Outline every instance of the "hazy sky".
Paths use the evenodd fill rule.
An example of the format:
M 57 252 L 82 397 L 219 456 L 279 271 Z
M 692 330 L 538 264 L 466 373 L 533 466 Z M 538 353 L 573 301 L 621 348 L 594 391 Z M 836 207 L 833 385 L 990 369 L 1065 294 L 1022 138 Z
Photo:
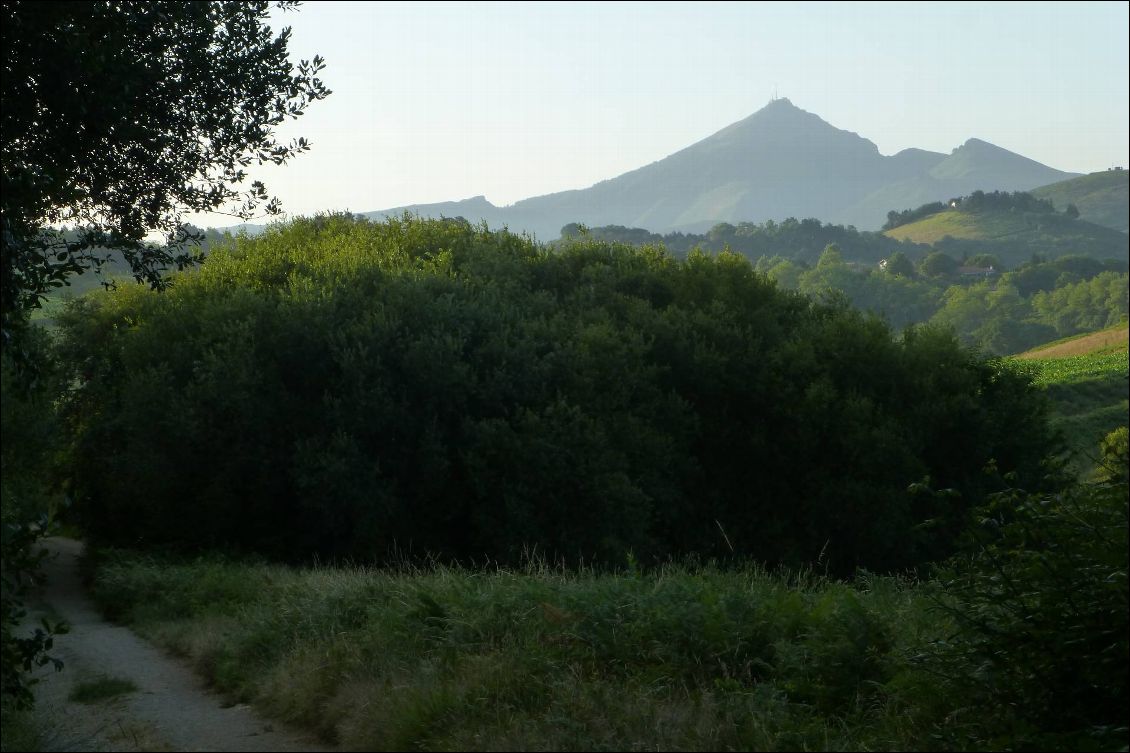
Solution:
M 665 157 L 762 108 L 775 92 L 836 126 L 874 141 L 884 155 L 912 146 L 946 153 L 974 136 L 1061 170 L 1089 172 L 1129 163 L 1128 3 L 698 3 L 362 3 L 308 2 L 295 12 L 273 14 L 278 26 L 293 26 L 292 59 L 320 54 L 328 61 L 323 78 L 335 93 L 279 132 L 308 137 L 313 149 L 285 167 L 266 167 L 259 174 L 292 215 L 335 209 L 367 211 L 414 203 L 455 200 L 481 194 L 497 205 L 551 192 L 584 187 Z M 234 219 L 198 218 L 203 224 L 228 225 Z

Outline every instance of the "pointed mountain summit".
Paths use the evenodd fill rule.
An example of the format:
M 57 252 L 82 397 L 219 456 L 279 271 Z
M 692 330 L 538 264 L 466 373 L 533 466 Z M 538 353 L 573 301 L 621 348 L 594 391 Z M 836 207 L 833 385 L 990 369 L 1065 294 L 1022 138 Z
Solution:
M 970 138 L 930 171 L 931 176 L 941 180 L 957 180 L 974 181 L 986 179 L 1010 180 L 1017 184 L 1031 187 L 1030 182 L 1043 180 L 1048 174 L 1057 172 L 1037 162 L 976 138 Z M 1024 190 L 1017 188 L 1008 188 L 1008 190 Z M 998 190 L 1006 190 L 1004 185 Z
M 535 233 L 540 239 L 556 239 L 562 226 L 576 221 L 590 226 L 617 224 L 664 232 L 675 230 L 699 232 L 719 222 L 763 221 L 810 217 L 877 230 L 891 209 L 903 209 L 981 190 L 1025 190 L 1074 176 L 1054 169 L 973 138 L 948 155 L 911 148 L 885 157 L 871 140 L 838 128 L 783 98 L 774 100 L 755 113 L 663 159 L 585 189 L 566 191 L 525 199 L 507 207 L 496 207 L 480 196 L 465 201 L 405 207 L 369 213 L 373 218 L 410 211 L 425 216 L 457 216 Z
M 1075 204 L 1080 211 L 1082 219 L 1127 233 L 1130 228 L 1130 171 L 1119 169 L 1111 169 L 1056 183 L 1033 190 L 1032 194 L 1037 197 L 1052 200 L 1056 207 L 1065 209 L 1070 204 Z

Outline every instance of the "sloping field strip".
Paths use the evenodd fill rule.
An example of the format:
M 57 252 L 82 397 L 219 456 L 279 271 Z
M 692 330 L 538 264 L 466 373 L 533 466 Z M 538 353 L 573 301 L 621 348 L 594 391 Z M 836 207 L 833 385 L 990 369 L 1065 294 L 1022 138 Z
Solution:
M 1116 347 L 1126 348 L 1130 331 L 1130 326 L 1124 324 L 1119 327 L 1108 329 L 1060 342 L 1040 347 L 1021 354 L 1015 357 L 1021 359 L 1032 359 L 1061 358 L 1075 356 Z

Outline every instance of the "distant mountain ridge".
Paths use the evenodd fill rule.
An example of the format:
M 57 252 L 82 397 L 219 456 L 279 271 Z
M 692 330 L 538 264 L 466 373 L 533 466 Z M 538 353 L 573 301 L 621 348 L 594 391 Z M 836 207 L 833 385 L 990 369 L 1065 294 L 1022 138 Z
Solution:
M 1126 233 L 1130 228 L 1130 170 L 1112 169 L 1087 175 L 1035 189 L 1031 193 L 1036 197 L 1052 200 L 1058 209 L 1065 209 L 1070 204 L 1075 204 L 1083 219 Z
M 753 114 L 665 158 L 590 187 L 529 198 L 504 207 L 493 206 L 483 195 L 460 201 L 412 205 L 365 213 L 374 220 L 407 212 L 427 217 L 454 216 L 534 233 L 543 240 L 557 237 L 561 227 L 574 221 L 592 226 L 617 224 L 659 232 L 704 230 L 720 222 L 756 222 L 810 217 L 865 229 L 878 229 L 891 209 L 904 209 L 981 190 L 1027 190 L 1077 176 L 1044 165 L 981 140 L 971 138 L 949 155 L 911 148 L 890 156 L 881 155 L 876 144 L 857 134 L 837 128 L 783 98 L 774 100 Z

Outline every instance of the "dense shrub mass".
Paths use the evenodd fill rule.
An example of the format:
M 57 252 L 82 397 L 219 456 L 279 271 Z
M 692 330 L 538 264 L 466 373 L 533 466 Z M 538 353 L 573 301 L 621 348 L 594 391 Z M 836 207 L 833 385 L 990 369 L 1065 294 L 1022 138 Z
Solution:
M 790 563 L 821 561 L 836 571 L 900 568 L 948 553 L 968 504 L 990 490 L 995 479 L 982 471 L 991 459 L 1035 485 L 1050 443 L 1041 399 L 1027 379 L 999 363 L 981 361 L 942 331 L 912 329 L 896 340 L 886 324 L 835 301 L 818 303 L 777 287 L 737 254 L 694 254 L 678 262 L 664 251 L 579 239 L 549 251 L 524 238 L 451 220 L 367 222 L 335 215 L 294 222 L 220 252 L 161 296 L 134 285 L 79 301 L 62 319 L 65 357 L 77 380 L 69 406 L 77 496 L 91 534 L 104 542 L 238 547 L 289 558 L 317 554 L 379 560 L 390 553 L 513 561 L 532 548 L 556 558 L 623 562 L 629 550 L 641 561 L 687 552 Z M 925 477 L 961 495 L 910 497 L 906 486 Z
M 948 727 L 947 736 L 960 749 L 986 747 L 985 727 L 994 731 L 988 747 L 1036 750 L 1118 750 L 1126 748 L 1130 631 L 1127 576 L 1129 556 L 1125 426 L 1102 443 L 1107 480 L 1098 484 L 1075 484 L 1058 494 L 1036 495 L 1013 489 L 989 495 L 969 533 L 970 543 L 937 574 L 940 593 L 937 603 L 957 625 L 954 634 L 936 642 L 924 659 L 926 667 L 944 682 L 951 696 L 966 699 Z

